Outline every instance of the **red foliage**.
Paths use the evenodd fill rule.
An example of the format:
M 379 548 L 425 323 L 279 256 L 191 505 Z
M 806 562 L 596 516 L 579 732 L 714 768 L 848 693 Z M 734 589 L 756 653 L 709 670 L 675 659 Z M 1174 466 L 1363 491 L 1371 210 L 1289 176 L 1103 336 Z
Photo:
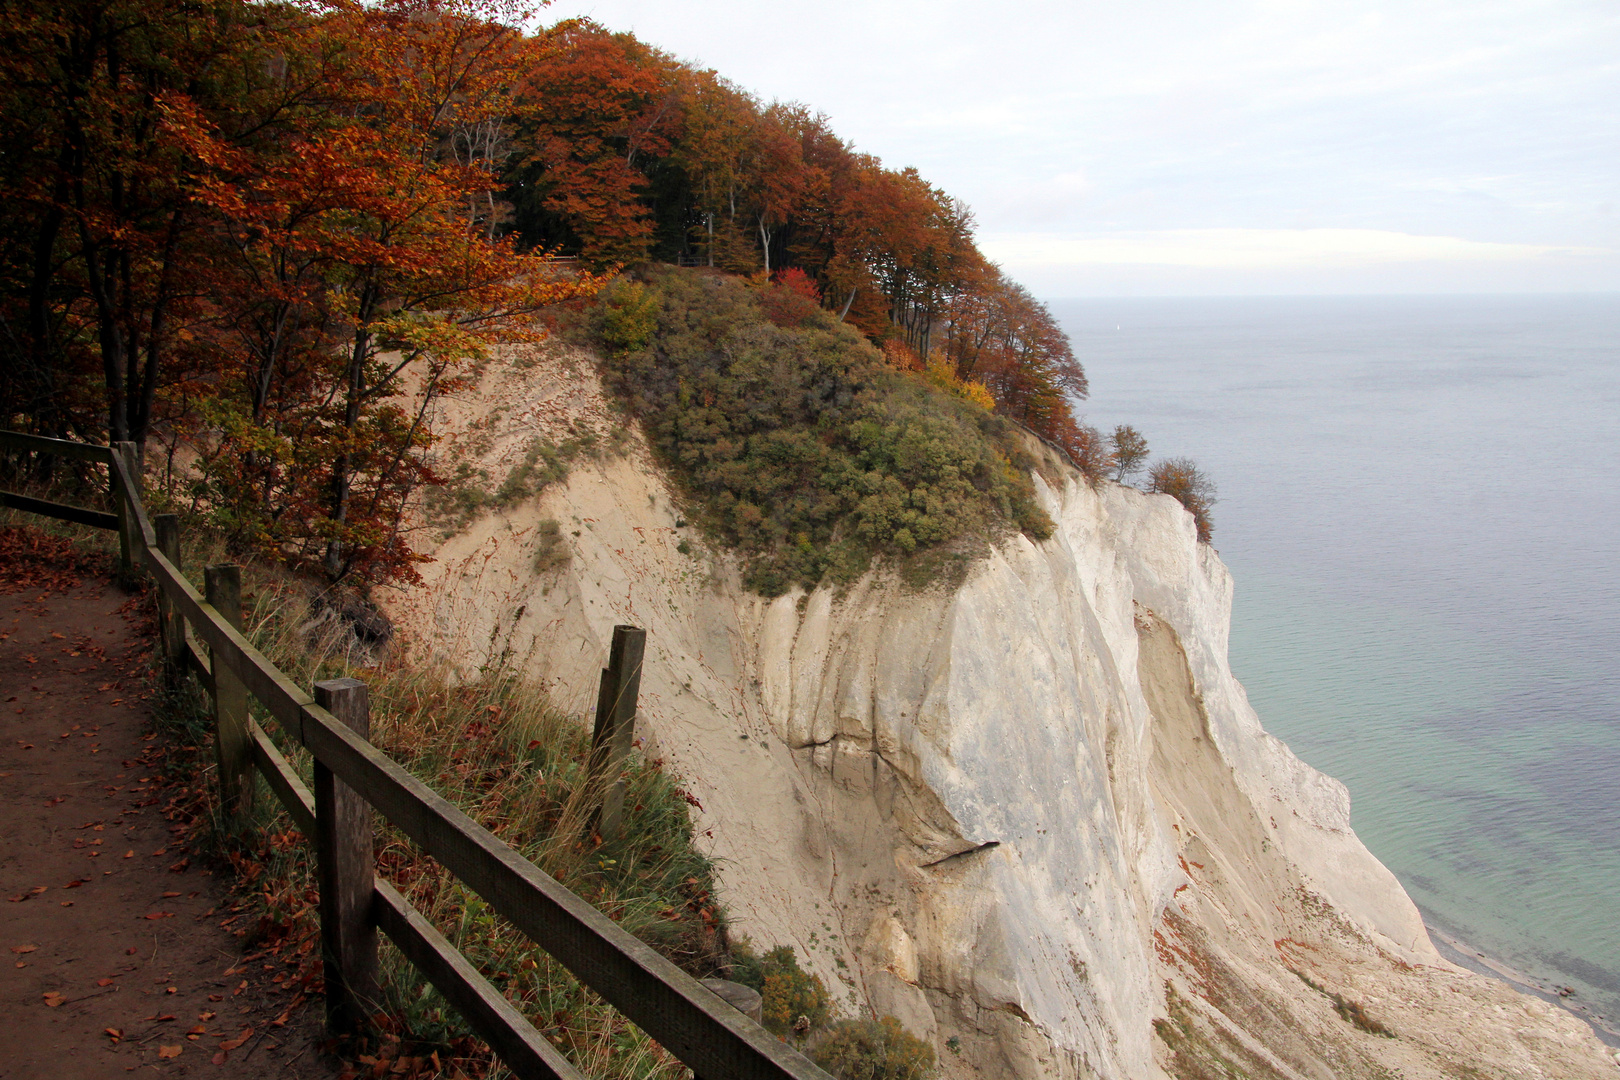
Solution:
M 818 306 L 822 299 L 820 290 L 810 276 L 796 266 L 776 271 L 772 276 L 772 281 L 778 288 L 804 297 Z
M 668 154 L 683 121 L 672 61 L 627 34 L 610 32 L 586 18 L 560 22 L 533 39 L 515 104 L 516 142 L 521 154 L 517 174 L 522 193 L 554 224 L 550 235 L 529 236 L 528 243 L 569 244 L 591 266 L 602 268 L 646 259 L 652 232 L 652 216 L 644 198 L 648 180 L 639 165 Z
M 773 280 L 761 291 L 760 300 L 764 314 L 778 327 L 798 327 L 819 308 L 819 294 L 809 277 L 795 267 L 772 276 Z

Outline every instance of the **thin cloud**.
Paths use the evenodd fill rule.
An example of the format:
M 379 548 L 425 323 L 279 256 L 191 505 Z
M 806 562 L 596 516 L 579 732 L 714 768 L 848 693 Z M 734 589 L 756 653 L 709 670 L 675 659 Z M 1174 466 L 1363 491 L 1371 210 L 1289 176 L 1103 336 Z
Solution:
M 979 245 L 987 256 L 1009 268 L 1126 265 L 1149 265 L 1232 270 L 1356 267 L 1398 263 L 1431 262 L 1454 263 L 1505 262 L 1561 256 L 1613 256 L 1615 252 L 1605 249 L 1518 243 L 1483 242 L 1448 236 L 1429 236 L 1370 229 L 1260 229 L 1222 228 L 1070 234 L 1030 232 L 980 234 Z

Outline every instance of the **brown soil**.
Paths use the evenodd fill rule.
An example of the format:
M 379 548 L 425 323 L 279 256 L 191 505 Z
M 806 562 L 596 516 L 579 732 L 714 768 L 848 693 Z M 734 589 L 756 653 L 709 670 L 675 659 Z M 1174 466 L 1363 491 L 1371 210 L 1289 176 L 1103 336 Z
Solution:
M 165 817 L 166 797 L 154 767 L 161 753 L 147 704 L 146 644 L 124 616 L 132 604 L 103 578 L 82 575 L 83 566 L 22 556 L 13 544 L 0 544 L 0 1020 L 0 1077 L 91 1078 L 155 1071 L 164 1076 L 332 1077 L 340 1067 L 321 1052 L 320 999 L 288 1008 L 299 997 L 269 980 L 281 966 L 242 956 L 239 938 L 221 925 L 226 890 L 180 841 L 187 828 Z

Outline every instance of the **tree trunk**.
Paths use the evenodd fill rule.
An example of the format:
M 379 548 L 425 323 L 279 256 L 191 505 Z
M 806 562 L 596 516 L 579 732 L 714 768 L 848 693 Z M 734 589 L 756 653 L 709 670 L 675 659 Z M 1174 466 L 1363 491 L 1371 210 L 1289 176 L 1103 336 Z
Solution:
M 350 438 L 358 425 L 364 394 L 364 367 L 370 351 L 370 332 L 360 327 L 356 332 L 348 366 L 344 424 L 344 439 Z M 330 516 L 336 530 L 340 532 L 347 521 L 351 496 L 353 459 L 346 444 L 333 461 Z M 343 541 L 335 535 L 329 539 L 325 553 L 324 568 L 330 581 L 336 582 L 342 575 L 344 564 Z
M 109 291 L 108 275 L 101 263 L 101 254 L 85 235 L 86 254 L 84 258 L 90 290 L 97 309 L 98 336 L 107 390 L 109 444 L 129 440 L 126 406 L 126 387 L 124 376 L 126 366 L 125 341 Z

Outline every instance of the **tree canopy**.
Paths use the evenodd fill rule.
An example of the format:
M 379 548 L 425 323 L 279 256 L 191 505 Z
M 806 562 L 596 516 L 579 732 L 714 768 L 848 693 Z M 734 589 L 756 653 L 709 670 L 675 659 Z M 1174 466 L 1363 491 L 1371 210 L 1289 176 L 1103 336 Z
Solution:
M 804 304 L 864 335 L 893 366 L 1029 426 L 1099 476 L 1103 440 L 1071 411 L 1087 389 L 1084 372 L 1048 309 L 978 252 L 971 211 L 917 174 L 856 151 L 806 106 L 763 102 L 716 73 L 681 63 L 633 37 L 575 18 L 526 35 L 513 0 L 301 0 L 67 0 L 12 8 L 0 35 L 0 181 L 9 195 L 0 212 L 0 424 L 52 436 L 133 441 L 173 466 L 167 498 L 215 515 L 234 541 L 341 580 L 412 579 L 415 556 L 400 535 L 410 493 L 431 481 L 432 405 L 493 342 L 536 334 L 535 313 L 596 290 L 614 271 L 655 260 L 782 282 L 764 295 L 770 320 L 802 320 Z
M 909 168 L 894 170 L 835 136 L 825 117 L 797 104 L 765 103 L 713 72 L 685 65 L 627 35 L 576 18 L 537 34 L 534 63 L 520 88 L 512 154 L 505 174 L 515 212 L 511 226 L 526 244 L 557 247 L 599 269 L 651 260 L 709 266 L 737 273 L 799 271 L 812 282 L 824 306 L 880 344 L 897 341 L 919 369 L 939 352 L 961 381 L 983 384 L 997 409 L 1060 445 L 1088 469 L 1102 437 L 1076 423 L 1072 405 L 1087 395 L 1087 380 L 1067 338 L 1046 307 L 987 260 L 974 244 L 972 211 Z

